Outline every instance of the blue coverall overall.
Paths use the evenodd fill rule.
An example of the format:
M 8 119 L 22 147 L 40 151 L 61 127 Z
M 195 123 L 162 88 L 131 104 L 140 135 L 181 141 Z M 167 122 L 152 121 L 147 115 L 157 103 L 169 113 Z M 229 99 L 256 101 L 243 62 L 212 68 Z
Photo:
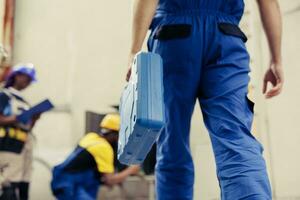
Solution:
M 253 104 L 247 97 L 249 77 L 249 56 L 245 44 L 247 38 L 239 28 L 238 25 L 244 11 L 244 0 L 160 0 L 158 7 L 150 28 L 152 32 L 148 41 L 148 47 L 150 51 L 160 54 L 163 59 L 164 71 L 164 99 L 166 107 L 166 127 L 158 139 L 157 144 L 156 186 L 158 200 L 193 200 L 194 168 L 190 151 L 189 142 L 190 122 L 196 100 L 199 100 L 205 124 L 209 132 L 215 157 L 217 169 L 217 176 L 220 184 L 222 200 L 271 200 L 271 190 L 264 159 L 262 155 L 263 148 L 250 132 L 253 118 Z
M 65 171 L 66 167 L 75 157 L 83 151 L 83 149 L 77 148 L 63 163 L 53 168 L 53 179 L 51 183 L 51 187 L 53 192 L 55 196 L 58 200 L 95 200 L 97 197 L 98 190 L 100 186 L 100 181 L 95 175 L 95 171 L 91 169 L 89 170 L 82 171 L 79 173 L 69 173 Z

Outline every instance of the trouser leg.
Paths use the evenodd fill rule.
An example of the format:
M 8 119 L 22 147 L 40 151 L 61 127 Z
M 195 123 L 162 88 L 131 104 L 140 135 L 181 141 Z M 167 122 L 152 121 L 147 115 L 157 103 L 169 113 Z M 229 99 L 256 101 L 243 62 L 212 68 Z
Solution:
M 178 199 L 185 200 L 192 200 L 193 198 L 194 168 L 190 151 L 189 140 L 190 123 L 197 94 L 197 90 L 199 82 L 200 72 L 200 57 L 199 48 L 192 48 L 192 39 L 196 42 L 198 37 L 177 38 L 172 36 L 173 38 L 167 41 L 155 40 L 150 37 L 149 45 L 151 50 L 161 55 L 163 60 L 164 76 L 164 95 L 166 122 L 166 126 L 157 141 L 157 151 L 156 180 L 157 199 L 162 200 L 174 200 Z M 153 50 L 151 46 L 155 46 Z M 183 23 L 178 21 L 178 24 Z
M 29 198 L 28 199 L 29 195 L 29 186 L 30 186 L 29 182 L 20 182 L 18 188 L 19 188 L 19 192 L 20 200 L 28 200 Z
M 265 163 L 262 153 L 263 150 L 261 145 L 254 137 L 251 133 L 251 128 L 253 117 L 253 103 L 247 97 L 247 91 L 249 79 L 248 73 L 249 71 L 249 58 L 241 39 L 228 36 L 223 36 L 222 41 L 224 46 L 220 47 L 221 54 L 218 60 L 214 63 L 204 67 L 202 73 L 201 83 L 200 102 L 205 123 L 209 131 L 210 136 L 215 156 L 217 168 L 217 174 L 220 184 L 222 195 L 222 200 L 244 200 L 248 199 L 255 200 L 271 200 L 271 191 Z

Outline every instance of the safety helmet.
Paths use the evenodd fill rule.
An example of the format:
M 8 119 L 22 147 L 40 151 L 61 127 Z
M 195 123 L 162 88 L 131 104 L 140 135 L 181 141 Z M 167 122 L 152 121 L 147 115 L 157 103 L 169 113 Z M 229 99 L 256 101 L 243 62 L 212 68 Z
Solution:
M 103 134 L 105 134 L 109 132 L 118 132 L 120 128 L 120 115 L 118 114 L 107 114 L 103 119 L 100 124 L 101 132 Z
M 36 75 L 36 71 L 34 65 L 31 63 L 27 63 L 25 64 L 19 64 L 13 67 L 11 71 L 8 75 L 6 79 L 6 83 L 5 86 L 6 88 L 12 86 L 14 78 L 17 74 L 24 74 L 31 78 L 31 82 L 36 82 L 37 80 Z

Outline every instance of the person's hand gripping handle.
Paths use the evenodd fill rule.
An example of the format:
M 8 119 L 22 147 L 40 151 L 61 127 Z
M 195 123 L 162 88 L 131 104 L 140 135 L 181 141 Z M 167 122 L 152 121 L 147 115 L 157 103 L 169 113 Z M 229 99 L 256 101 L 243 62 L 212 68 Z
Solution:
M 128 61 L 128 69 L 126 77 L 126 79 L 128 82 L 131 75 L 131 67 L 136 53 L 138 53 L 142 48 L 143 43 L 145 39 L 146 35 L 152 21 L 158 2 L 158 0 L 135 0 L 134 3 L 133 23 L 132 28 L 132 37 L 130 51 Z

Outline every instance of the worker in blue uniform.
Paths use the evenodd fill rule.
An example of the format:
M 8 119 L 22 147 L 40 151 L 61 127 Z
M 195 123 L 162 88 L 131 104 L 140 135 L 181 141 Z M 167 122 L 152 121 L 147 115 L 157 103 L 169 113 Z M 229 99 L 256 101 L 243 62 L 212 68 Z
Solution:
M 250 132 L 253 118 L 253 103 L 247 98 L 249 78 L 249 55 L 245 46 L 248 37 L 237 27 L 244 11 L 244 0 L 135 0 L 132 41 L 129 57 L 129 69 L 127 75 L 128 80 L 131 72 L 130 68 L 134 55 L 141 50 L 148 28 L 152 29 L 148 41 L 149 51 L 160 54 L 163 60 L 164 99 L 166 110 L 166 126 L 157 141 L 156 183 L 157 199 L 162 200 L 184 199 L 189 200 L 193 199 L 194 168 L 190 152 L 189 141 L 190 122 L 196 100 L 200 102 L 202 112 L 205 124 L 209 132 L 215 157 L 222 200 L 272 200 L 271 190 L 264 159 L 262 155 L 263 150 L 262 146 Z M 257 0 L 262 20 L 269 44 L 271 56 L 271 63 L 265 75 L 263 91 L 268 99 L 281 93 L 283 83 L 283 73 L 281 61 L 281 15 L 277 0 Z M 267 87 L 268 83 L 272 84 L 271 88 Z
M 140 166 L 131 166 L 118 173 L 114 174 L 114 156 L 113 149 L 111 145 L 118 140 L 118 134 L 120 123 L 120 118 L 118 114 L 109 114 L 105 116 L 100 125 L 102 129 L 100 133 L 91 132 L 86 134 L 79 142 L 78 146 L 75 149 L 64 162 L 54 167 L 53 172 L 53 178 L 51 184 L 52 192 L 58 200 L 96 200 L 99 187 L 103 183 L 107 185 L 111 185 L 121 183 L 129 176 L 135 174 L 139 171 Z

